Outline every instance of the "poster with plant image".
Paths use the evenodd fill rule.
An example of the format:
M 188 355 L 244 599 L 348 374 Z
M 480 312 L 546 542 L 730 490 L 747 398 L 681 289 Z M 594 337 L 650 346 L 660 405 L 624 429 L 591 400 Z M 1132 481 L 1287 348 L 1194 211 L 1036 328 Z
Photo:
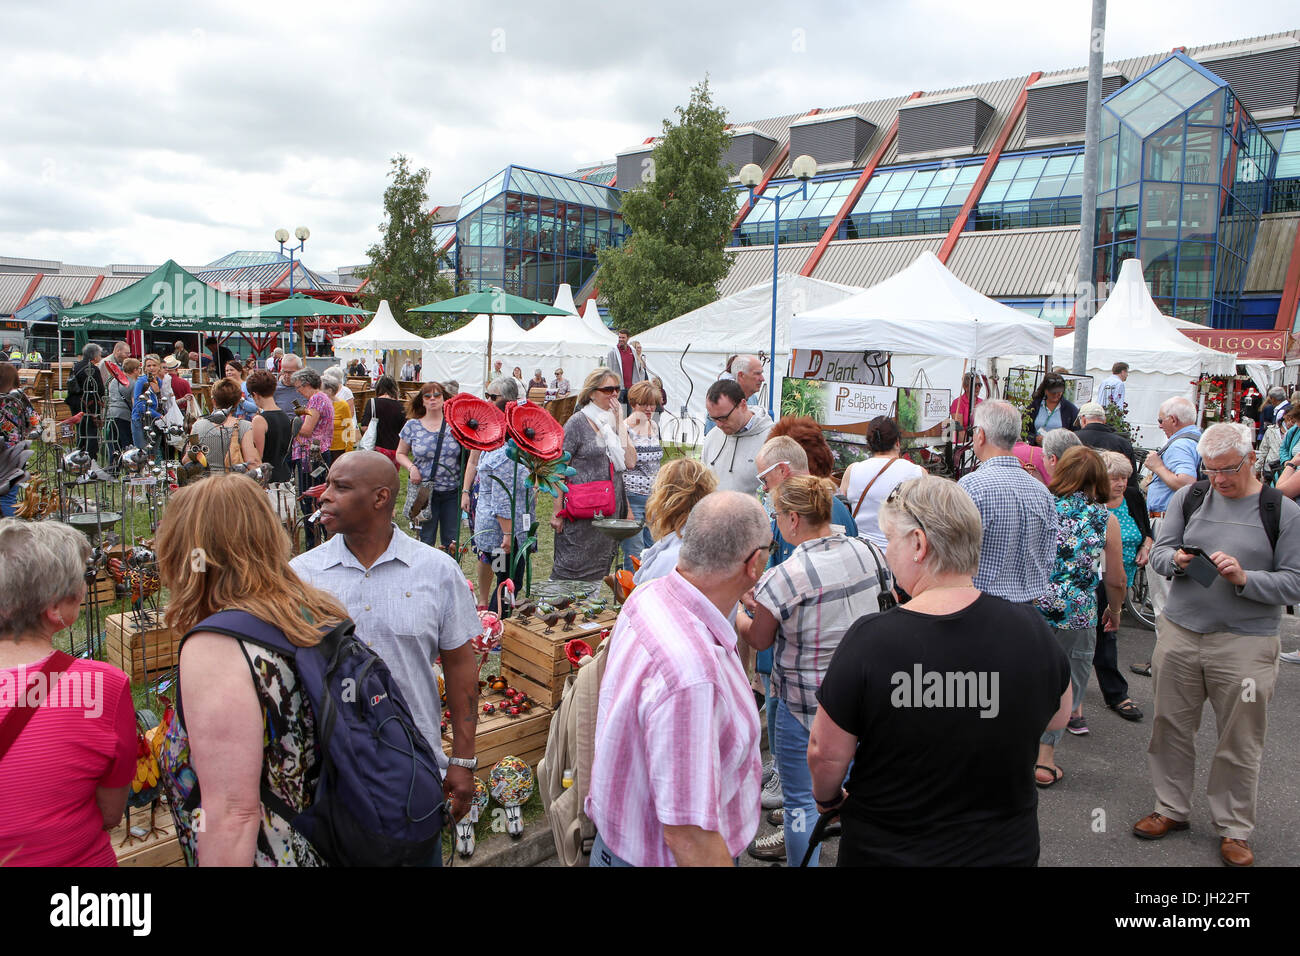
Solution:
M 916 434 L 925 432 L 943 423 L 948 418 L 951 405 L 951 391 L 947 389 L 939 389 L 916 387 L 899 388 L 898 403 L 898 419 L 900 430 L 906 434 Z

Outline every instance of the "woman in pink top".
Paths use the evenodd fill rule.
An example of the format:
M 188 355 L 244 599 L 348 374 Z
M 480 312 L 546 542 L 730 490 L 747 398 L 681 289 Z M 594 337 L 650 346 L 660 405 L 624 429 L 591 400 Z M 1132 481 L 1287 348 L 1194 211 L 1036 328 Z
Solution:
M 90 547 L 85 536 L 59 522 L 30 522 L 0 519 L 0 593 L 7 596 L 0 608 L 0 866 L 116 866 L 116 857 L 107 834 L 122 817 L 136 765 L 137 733 L 129 680 L 121 670 L 97 661 L 73 658 L 54 649 L 52 637 L 75 621 L 86 592 L 84 569 Z

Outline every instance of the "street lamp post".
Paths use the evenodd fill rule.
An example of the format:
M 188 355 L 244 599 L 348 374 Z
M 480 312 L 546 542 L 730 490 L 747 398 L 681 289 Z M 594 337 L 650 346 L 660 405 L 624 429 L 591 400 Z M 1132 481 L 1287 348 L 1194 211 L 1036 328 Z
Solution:
M 290 291 L 290 299 L 294 293 L 294 253 L 302 250 L 310 234 L 309 230 L 305 227 L 300 226 L 295 230 L 294 235 L 299 241 L 298 246 L 289 246 L 287 253 L 290 261 L 289 273 Z M 280 228 L 273 234 L 280 246 L 282 256 L 286 252 L 285 243 L 289 241 L 290 236 L 286 229 Z M 290 351 L 293 347 L 293 342 L 292 321 L 289 337 Z
M 794 198 L 807 199 L 807 182 L 813 178 L 817 171 L 817 163 L 811 156 L 804 154 L 794 159 L 790 171 L 799 182 L 798 186 L 784 193 L 778 192 L 772 195 L 755 193 L 755 188 L 763 179 L 763 170 L 756 164 L 752 163 L 744 165 L 739 172 L 739 182 L 747 188 L 751 209 L 758 200 L 771 201 L 774 205 L 773 263 L 771 337 L 769 357 L 771 364 L 769 380 L 768 413 L 775 421 L 774 403 L 775 385 L 777 309 L 780 219 L 781 203 L 785 200 Z

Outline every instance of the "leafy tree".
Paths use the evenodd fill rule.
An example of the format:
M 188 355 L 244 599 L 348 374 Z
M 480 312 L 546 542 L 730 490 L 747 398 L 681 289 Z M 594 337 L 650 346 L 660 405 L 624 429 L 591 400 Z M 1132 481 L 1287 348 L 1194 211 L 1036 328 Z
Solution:
M 625 327 L 635 333 L 718 299 L 716 284 L 727 274 L 734 257 L 725 251 L 735 213 L 734 195 L 727 184 L 732 171 L 721 164 L 728 142 L 725 111 L 712 105 L 707 78 L 691 91 L 689 106 L 676 108 L 678 123 L 663 122 L 663 138 L 648 159 L 640 183 L 622 198 L 622 218 L 632 233 L 623 245 L 599 251 L 598 286 L 607 303 L 616 327 Z
M 370 264 L 356 274 L 369 280 L 360 294 L 365 308 L 374 309 L 385 298 L 400 324 L 419 335 L 438 335 L 455 328 L 459 322 L 458 317 L 406 312 L 409 308 L 448 298 L 455 294 L 452 282 L 438 270 L 451 266 L 433 236 L 434 223 L 426 211 L 429 205 L 425 187 L 430 174 L 427 168 L 412 171 L 407 156 L 400 154 L 391 160 L 390 184 L 384 191 L 385 220 L 380 224 L 381 240 L 365 251 Z

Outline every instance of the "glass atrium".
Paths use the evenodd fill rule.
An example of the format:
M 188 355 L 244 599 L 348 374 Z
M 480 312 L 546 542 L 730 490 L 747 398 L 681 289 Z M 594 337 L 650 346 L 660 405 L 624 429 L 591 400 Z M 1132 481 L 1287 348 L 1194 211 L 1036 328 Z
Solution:
M 552 302 L 561 283 L 571 284 L 575 295 L 597 269 L 597 250 L 621 244 L 627 234 L 620 212 L 621 192 L 614 188 L 511 165 L 462 197 L 456 230 L 455 257 L 457 279 L 467 282 L 470 293 L 497 287 L 536 301 Z
M 1175 54 L 1104 101 L 1102 109 L 1094 277 L 1099 284 L 1115 280 L 1123 259 L 1139 257 L 1156 304 L 1167 314 L 1211 327 L 1239 327 L 1242 287 L 1259 222 L 1269 200 L 1269 187 L 1278 153 L 1225 82 L 1182 54 Z

